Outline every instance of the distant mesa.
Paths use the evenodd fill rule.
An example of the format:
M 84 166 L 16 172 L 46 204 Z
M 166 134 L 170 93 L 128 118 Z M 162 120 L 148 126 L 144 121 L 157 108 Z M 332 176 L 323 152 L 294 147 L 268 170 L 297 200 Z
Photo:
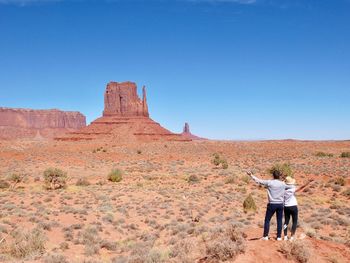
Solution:
M 190 131 L 190 127 L 188 123 L 186 122 L 183 129 L 182 136 L 189 139 L 194 140 L 208 140 L 204 138 L 202 138 L 192 134 Z
M 75 131 L 86 126 L 86 119 L 84 115 L 79 112 L 63 111 L 55 109 L 47 110 L 39 110 L 15 108 L 10 108 L 0 107 L 0 138 L 10 139 L 23 138 L 29 138 L 36 139 L 45 137 L 46 138 L 53 138 L 65 134 L 65 133 Z
M 107 84 L 104 96 L 104 105 L 103 116 L 95 120 L 89 125 L 75 132 L 70 133 L 65 136 L 57 137 L 56 140 L 70 141 L 87 140 L 106 139 L 118 142 L 130 142 L 162 140 L 181 141 L 191 141 L 191 139 L 180 134 L 175 134 L 164 128 L 158 123 L 152 120 L 149 116 L 146 94 L 146 87 L 142 88 L 143 95 L 141 100 L 137 94 L 137 87 L 135 83 L 129 81 L 127 82 L 111 82 Z

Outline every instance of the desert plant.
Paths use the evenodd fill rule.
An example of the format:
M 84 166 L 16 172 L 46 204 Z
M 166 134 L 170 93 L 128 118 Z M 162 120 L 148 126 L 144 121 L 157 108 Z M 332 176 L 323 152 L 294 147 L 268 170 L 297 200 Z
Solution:
M 279 173 L 282 179 L 287 178 L 285 177 L 289 176 L 293 177 L 293 173 L 290 164 L 286 163 L 282 163 L 284 164 L 276 164 L 272 166 L 269 170 L 270 174 L 272 174 L 276 172 Z
M 14 173 L 8 176 L 8 180 L 12 183 L 11 186 L 12 189 L 16 188 L 16 185 L 19 183 L 23 182 L 24 178 L 25 180 L 25 175 L 23 174 L 18 173 Z
M 143 152 L 141 150 L 137 150 L 137 154 L 141 154 Z
M 200 180 L 198 176 L 196 175 L 189 175 L 186 179 L 187 182 L 190 183 L 198 183 Z
M 225 178 L 225 184 L 234 184 L 236 181 L 236 176 L 232 175 L 231 175 Z
M 226 159 L 221 158 L 219 154 L 218 153 L 214 153 L 213 156 L 214 157 L 212 161 L 212 162 L 215 166 L 219 166 L 221 163 L 221 167 L 224 169 L 227 169 L 228 168 L 228 164 Z
M 219 227 L 212 232 L 209 236 L 208 240 L 205 241 L 206 248 L 206 252 L 208 256 L 208 259 L 213 260 L 216 262 L 220 261 L 233 260 L 241 253 L 244 253 L 246 246 L 243 232 L 235 225 L 229 225 L 227 228 Z
M 0 189 L 6 189 L 10 187 L 10 185 L 7 181 L 3 180 L 0 180 Z
M 314 155 L 317 157 L 333 157 L 334 155 L 332 153 L 318 152 Z
M 43 254 L 45 251 L 45 247 L 46 237 L 41 229 L 36 228 L 32 230 L 26 231 L 22 229 L 18 229 L 12 233 L 12 239 L 9 243 L 4 243 L 4 249 L 5 253 L 14 258 L 22 259 L 32 257 Z
M 244 212 L 253 211 L 254 213 L 257 209 L 257 207 L 252 195 L 253 194 L 249 194 L 247 198 L 244 200 L 243 204 Z
M 345 197 L 350 197 L 350 188 L 347 188 L 343 193 L 342 191 L 342 195 L 347 196 Z
M 279 249 L 279 251 L 285 255 L 287 259 L 293 259 L 297 261 L 297 262 L 304 263 L 308 262 L 311 255 L 308 245 L 306 243 L 302 241 L 297 240 L 295 241 L 286 243 L 282 243 Z
M 44 263 L 67 263 L 69 262 L 65 256 L 60 254 L 50 254 L 44 258 Z
M 119 182 L 121 181 L 123 177 L 123 173 L 122 170 L 118 169 L 114 169 L 108 174 L 107 179 L 112 182 Z
M 44 179 L 45 187 L 52 190 L 58 189 L 66 187 L 67 179 L 68 179 L 67 174 L 67 173 L 57 168 L 49 168 L 45 170 L 43 175 Z
M 350 152 L 342 152 L 340 156 L 342 158 L 350 158 Z
M 338 176 L 340 177 L 335 178 L 334 183 L 337 185 L 344 186 L 346 183 L 346 181 L 344 177 Z
M 90 184 L 90 182 L 86 179 L 88 178 L 83 177 L 81 178 L 79 178 L 76 183 L 76 186 L 89 186 Z

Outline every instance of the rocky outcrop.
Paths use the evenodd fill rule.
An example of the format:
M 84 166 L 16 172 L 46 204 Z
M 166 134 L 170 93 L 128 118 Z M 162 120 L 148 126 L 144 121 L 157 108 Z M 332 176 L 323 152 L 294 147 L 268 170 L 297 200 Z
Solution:
M 107 84 L 104 96 L 104 107 L 103 116 L 95 120 L 89 125 L 81 129 L 66 136 L 55 138 L 58 140 L 68 141 L 87 140 L 104 140 L 122 143 L 127 143 L 145 141 L 163 140 L 184 141 L 190 141 L 191 139 L 185 137 L 180 134 L 175 134 L 166 129 L 156 122 L 152 120 L 149 116 L 145 87 L 143 87 L 143 96 L 142 100 L 138 97 L 136 84 L 132 82 L 111 82 Z
M 5 108 L 1 107 L 0 110 L 0 137 L 5 138 L 19 138 L 26 137 L 33 138 L 39 134 L 44 137 L 53 137 L 59 134 L 76 130 L 86 126 L 86 120 L 85 116 L 78 112 L 68 112 L 55 109 L 49 110 L 39 110 L 27 109 Z
M 202 138 L 192 134 L 190 131 L 190 127 L 188 123 L 186 122 L 184 126 L 183 131 L 181 135 L 186 138 L 193 140 L 207 140 L 204 138 Z
M 145 87 L 143 87 L 143 98 L 142 100 L 138 97 L 137 92 L 137 87 L 135 83 L 131 82 L 124 82 L 120 83 L 116 82 L 109 82 L 107 86 L 104 97 L 104 107 L 103 116 L 140 116 L 149 117 Z

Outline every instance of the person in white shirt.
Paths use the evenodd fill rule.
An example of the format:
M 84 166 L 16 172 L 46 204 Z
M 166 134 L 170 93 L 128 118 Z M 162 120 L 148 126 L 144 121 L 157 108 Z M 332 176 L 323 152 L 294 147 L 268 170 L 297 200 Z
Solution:
M 295 239 L 295 235 L 298 223 L 298 205 L 295 193 L 300 191 L 304 189 L 308 184 L 312 182 L 312 180 L 307 183 L 298 189 L 296 187 L 295 182 L 296 184 L 295 179 L 289 176 L 287 176 L 285 182 L 289 187 L 285 189 L 284 200 L 284 216 L 285 220 L 283 228 L 284 228 L 284 240 L 288 240 L 288 227 L 290 220 L 291 216 L 292 217 L 292 221 L 291 236 L 290 240 L 294 240 Z

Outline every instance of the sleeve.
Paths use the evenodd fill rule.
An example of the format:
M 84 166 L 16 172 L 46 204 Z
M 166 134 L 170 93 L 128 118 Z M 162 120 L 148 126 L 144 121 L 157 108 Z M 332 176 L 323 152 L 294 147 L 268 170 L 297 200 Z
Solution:
M 257 183 L 261 185 L 268 186 L 270 181 L 271 180 L 266 180 L 260 179 L 253 175 L 250 177 Z
M 294 187 L 296 186 L 292 185 L 285 184 L 285 189 L 288 190 L 286 189 L 290 189 L 296 188 Z M 293 189 L 295 190 L 297 189 Z

